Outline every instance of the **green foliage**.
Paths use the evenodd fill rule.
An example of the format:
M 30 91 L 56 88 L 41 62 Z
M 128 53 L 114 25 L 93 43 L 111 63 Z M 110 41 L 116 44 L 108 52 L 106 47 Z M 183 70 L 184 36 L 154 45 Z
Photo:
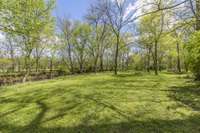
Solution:
M 3 4 L 0 8 L 0 12 L 2 15 L 0 24 L 1 26 L 1 30 L 7 34 L 16 35 L 20 41 L 19 46 L 23 51 L 23 55 L 25 56 L 25 66 L 27 73 L 28 74 L 31 69 L 32 65 L 31 54 L 32 54 L 34 49 L 39 49 L 41 40 L 45 37 L 52 35 L 52 34 L 54 30 L 54 24 L 55 26 L 54 20 L 51 14 L 55 4 L 55 0 L 11 0 L 13 1 L 7 0 L 3 0 Z
M 73 33 L 73 37 L 72 41 L 76 50 L 76 51 L 81 58 L 83 58 L 83 57 L 85 54 L 87 47 L 88 43 L 89 45 L 91 41 L 90 34 L 91 36 L 91 28 L 88 24 L 77 22 L 76 25 L 76 27 Z
M 144 68 L 144 58 L 140 55 L 142 54 L 134 54 L 133 56 L 132 54 L 133 66 L 134 68 L 132 69 L 139 71 L 137 70 L 142 71 Z
M 3 24 L 5 24 L 3 31 L 4 31 L 11 34 L 25 35 L 28 36 L 28 35 L 34 37 L 41 33 L 45 28 L 46 24 L 52 21 L 51 14 L 51 10 L 53 9 L 54 5 L 55 2 L 52 0 L 48 1 L 42 0 L 11 0 L 13 1 L 7 0 L 3 0 L 2 14 L 4 14 L 4 17 L 2 18 Z
M 151 14 L 146 16 L 141 19 L 140 24 L 140 32 L 145 34 L 146 38 L 147 36 L 149 40 L 147 40 L 151 42 L 149 43 L 154 43 L 155 40 L 159 39 L 162 33 L 162 31 L 161 33 L 163 27 L 161 26 L 163 26 L 161 20 L 162 22 L 161 13 L 159 12 L 157 13 Z
M 189 52 L 189 58 L 190 66 L 196 77 L 196 79 L 200 80 L 200 32 L 198 32 L 200 31 L 196 32 L 190 37 L 189 44 L 188 42 L 187 48 Z

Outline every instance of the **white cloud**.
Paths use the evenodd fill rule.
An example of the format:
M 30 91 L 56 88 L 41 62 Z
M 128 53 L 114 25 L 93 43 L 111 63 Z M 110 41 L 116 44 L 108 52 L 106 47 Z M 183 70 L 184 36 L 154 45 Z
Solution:
M 136 1 L 129 3 L 128 7 L 127 8 L 126 15 L 125 13 L 125 18 L 130 15 L 132 14 L 133 15 L 132 18 L 135 18 L 141 15 L 146 12 L 149 12 L 152 8 L 151 9 L 152 5 L 152 3 L 155 1 L 151 0 L 136 0 Z
M 5 37 L 1 31 L 0 33 L 0 42 L 1 42 L 5 41 Z

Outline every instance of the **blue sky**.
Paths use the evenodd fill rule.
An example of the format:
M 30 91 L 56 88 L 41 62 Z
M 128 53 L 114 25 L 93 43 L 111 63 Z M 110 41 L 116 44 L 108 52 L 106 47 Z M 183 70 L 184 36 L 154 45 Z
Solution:
M 57 0 L 56 5 L 56 7 L 53 13 L 54 16 L 60 16 L 58 17 L 66 16 L 72 19 L 77 20 L 83 20 L 83 16 L 87 13 L 87 9 L 88 9 L 93 0 Z

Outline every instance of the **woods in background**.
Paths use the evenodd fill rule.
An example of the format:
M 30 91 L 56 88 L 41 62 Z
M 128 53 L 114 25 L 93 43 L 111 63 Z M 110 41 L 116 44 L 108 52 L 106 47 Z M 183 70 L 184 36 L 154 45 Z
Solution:
M 48 72 L 51 78 L 56 71 L 57 75 L 90 72 L 113 71 L 116 75 L 118 71 L 127 70 L 154 71 L 157 76 L 160 71 L 166 70 L 180 73 L 185 72 L 192 71 L 197 79 L 200 79 L 200 40 L 199 36 L 200 24 L 200 0 L 171 0 L 167 1 L 163 0 L 140 1 L 120 0 L 105 0 L 97 1 L 91 5 L 84 19 L 84 22 L 74 21 L 67 17 L 59 18 L 54 18 L 51 13 L 55 5 L 55 0 L 11 0 L 0 0 L 0 29 L 1 33 L 0 46 L 0 71 L 3 75 L 11 73 L 15 73 L 22 74 L 24 82 L 34 73 Z

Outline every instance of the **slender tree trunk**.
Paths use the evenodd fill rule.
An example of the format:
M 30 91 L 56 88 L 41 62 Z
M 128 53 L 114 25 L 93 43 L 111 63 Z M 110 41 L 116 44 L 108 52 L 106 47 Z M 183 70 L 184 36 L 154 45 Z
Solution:
M 36 61 L 36 70 L 34 71 L 38 72 L 39 64 L 39 58 L 37 56 Z
M 30 75 L 31 67 L 31 61 L 30 54 L 29 54 L 25 57 L 25 61 L 26 73 L 23 79 L 23 83 L 27 81 L 28 76 Z
M 103 63 L 103 55 L 101 55 L 100 58 L 100 71 L 103 71 L 104 70 Z
M 177 43 L 177 69 L 179 73 L 181 73 L 181 69 L 180 56 L 180 46 L 178 42 Z
M 151 50 L 149 47 L 148 49 L 147 62 L 147 72 L 150 72 L 150 62 L 151 56 L 150 58 Z
M 15 65 L 14 52 L 12 48 L 11 52 L 11 56 L 12 64 L 12 72 L 16 71 L 15 70 Z
M 162 59 L 158 59 L 158 69 L 161 73 L 162 71 Z
M 26 73 L 23 79 L 23 82 L 26 82 L 29 75 L 30 75 L 31 69 L 32 65 L 31 67 L 31 55 L 33 47 L 32 49 L 31 45 L 30 38 L 26 38 L 24 35 L 23 37 L 26 49 L 25 60 Z
M 155 55 L 154 59 L 155 57 L 154 62 L 154 67 L 155 75 L 158 75 L 158 44 L 156 40 L 155 42 L 155 47 L 154 45 L 155 48 L 153 49 L 155 50 L 154 53 L 155 51 L 154 55 L 155 53 L 154 57 Z
M 83 73 L 83 66 L 82 61 L 79 66 L 80 68 L 80 73 Z
M 25 83 L 26 82 L 29 75 L 30 75 L 30 71 L 26 72 L 26 73 L 23 79 L 23 83 Z
M 97 51 L 96 52 L 96 56 L 94 51 L 93 55 L 94 59 L 93 70 L 96 74 L 97 70 L 98 65 L 97 67 L 99 56 L 99 47 Z M 99 45 L 98 44 L 98 46 L 99 46 Z
M 68 53 L 70 65 L 70 70 L 73 75 L 74 71 L 74 68 L 72 58 L 72 53 L 71 55 L 72 51 L 71 48 L 72 50 L 70 43 L 69 45 L 69 40 L 68 42 Z
M 50 77 L 52 80 L 53 76 L 53 59 L 51 59 L 50 62 Z
M 98 56 L 96 56 L 94 60 L 94 69 L 93 67 L 95 74 L 97 71 L 97 66 L 98 60 Z
M 188 72 L 189 68 L 188 63 L 185 62 L 184 65 L 185 63 L 185 71 Z
M 80 69 L 80 73 L 83 73 L 83 54 L 82 52 L 80 56 L 79 69 Z
M 114 74 L 117 75 L 118 71 L 118 59 L 119 49 L 120 37 L 118 33 L 117 38 L 116 51 L 115 55 L 115 59 L 114 70 Z

